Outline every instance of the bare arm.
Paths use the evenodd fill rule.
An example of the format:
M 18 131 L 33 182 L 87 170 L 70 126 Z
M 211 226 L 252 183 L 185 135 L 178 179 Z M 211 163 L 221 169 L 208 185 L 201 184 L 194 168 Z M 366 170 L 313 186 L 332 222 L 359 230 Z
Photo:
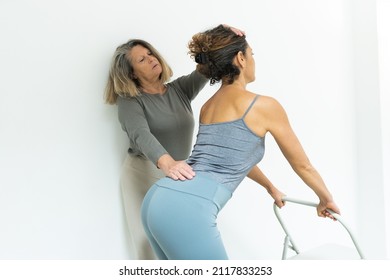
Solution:
M 247 177 L 264 187 L 274 200 L 276 205 L 280 208 L 284 206 L 284 201 L 282 201 L 283 196 L 285 196 L 285 194 L 278 190 L 259 168 L 258 166 L 254 166 L 250 172 L 248 173 Z
M 304 150 L 290 125 L 286 112 L 276 100 L 269 98 L 267 100 L 268 106 L 266 111 L 268 123 L 267 124 L 267 130 L 272 134 L 283 154 L 297 175 L 302 179 L 304 183 L 312 189 L 318 197 L 320 201 L 317 211 L 318 215 L 322 217 L 326 217 L 335 218 L 325 209 L 330 209 L 337 213 L 340 213 L 338 206 L 335 203 L 331 194 L 327 188 L 322 178 L 309 160 Z

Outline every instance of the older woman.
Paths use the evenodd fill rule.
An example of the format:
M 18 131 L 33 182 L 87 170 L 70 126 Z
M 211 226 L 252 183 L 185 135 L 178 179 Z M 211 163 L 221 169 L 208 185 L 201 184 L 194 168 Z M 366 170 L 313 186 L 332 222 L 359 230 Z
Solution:
M 194 121 L 191 102 L 207 83 L 207 79 L 197 71 L 169 82 L 173 73 L 170 67 L 158 51 L 148 42 L 138 39 L 133 39 L 117 47 L 113 57 L 105 93 L 105 101 L 109 104 L 117 104 L 119 121 L 129 140 L 128 154 L 123 164 L 121 178 L 121 187 L 127 223 L 130 235 L 131 253 L 134 259 L 154 259 L 155 257 L 144 232 L 140 217 L 140 210 L 142 201 L 147 191 L 154 182 L 163 177 L 167 176 L 175 180 L 184 180 L 193 178 L 195 174 L 191 167 L 185 162 L 191 152 L 194 126 Z M 230 27 L 237 35 L 244 35 L 240 30 Z

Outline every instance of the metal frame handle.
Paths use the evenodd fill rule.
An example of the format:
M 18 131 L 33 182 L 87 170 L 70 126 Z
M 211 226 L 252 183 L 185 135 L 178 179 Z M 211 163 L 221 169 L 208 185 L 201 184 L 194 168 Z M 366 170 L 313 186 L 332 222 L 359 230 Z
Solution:
M 285 241 L 284 242 L 284 246 L 282 259 L 286 259 L 287 248 L 293 249 L 299 255 L 299 251 L 296 245 L 286 227 L 281 217 L 279 209 L 274 202 L 273 206 L 274 212 L 286 235 Z M 357 251 L 361 259 L 365 259 L 364 255 L 358 243 L 356 238 L 343 219 L 340 215 L 328 209 L 327 209 L 346 230 L 350 236 Z M 283 201 L 290 202 L 307 206 L 313 207 L 317 207 L 318 205 L 317 203 L 294 198 L 286 196 L 287 197 L 283 197 Z

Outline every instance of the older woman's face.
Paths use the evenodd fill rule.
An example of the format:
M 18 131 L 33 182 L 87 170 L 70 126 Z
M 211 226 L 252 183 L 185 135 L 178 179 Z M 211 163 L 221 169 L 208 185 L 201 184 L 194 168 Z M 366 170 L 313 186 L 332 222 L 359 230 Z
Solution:
M 140 45 L 136 45 L 130 50 L 128 54 L 128 58 L 133 68 L 134 72 L 134 76 L 142 83 L 142 81 L 148 81 L 158 79 L 162 71 L 162 68 L 157 58 L 152 54 L 150 50 Z

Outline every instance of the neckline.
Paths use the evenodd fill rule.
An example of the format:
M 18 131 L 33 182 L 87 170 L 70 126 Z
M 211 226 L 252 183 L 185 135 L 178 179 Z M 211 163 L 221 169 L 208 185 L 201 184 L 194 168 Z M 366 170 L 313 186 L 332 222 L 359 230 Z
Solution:
M 167 94 L 168 90 L 168 84 L 164 84 L 165 91 L 160 93 L 152 93 L 146 92 L 143 90 L 141 91 L 143 95 L 144 94 L 150 96 L 165 96 Z
M 246 123 L 243 116 L 241 118 L 229 121 L 219 122 L 212 123 L 206 124 L 199 122 L 199 126 L 202 127 L 202 126 L 207 127 L 219 125 L 230 124 L 232 123 L 241 121 L 245 127 L 250 133 L 256 137 L 261 140 L 265 139 L 265 135 L 263 136 L 257 135 Z
M 203 124 L 203 123 L 199 121 L 200 124 L 205 125 L 220 124 L 238 122 L 236 121 L 242 120 L 249 130 L 249 128 L 246 124 L 244 120 L 244 119 L 247 115 L 258 98 L 259 97 L 257 94 L 251 102 L 247 109 L 246 109 L 244 113 L 240 118 L 229 121 L 220 122 L 216 122 L 208 124 Z
M 205 123 L 199 122 L 200 125 L 205 126 L 218 125 L 223 124 L 227 124 L 237 122 L 241 120 L 245 123 L 245 120 L 244 122 L 243 117 L 241 117 L 241 118 L 229 121 L 218 122 L 210 123 Z

